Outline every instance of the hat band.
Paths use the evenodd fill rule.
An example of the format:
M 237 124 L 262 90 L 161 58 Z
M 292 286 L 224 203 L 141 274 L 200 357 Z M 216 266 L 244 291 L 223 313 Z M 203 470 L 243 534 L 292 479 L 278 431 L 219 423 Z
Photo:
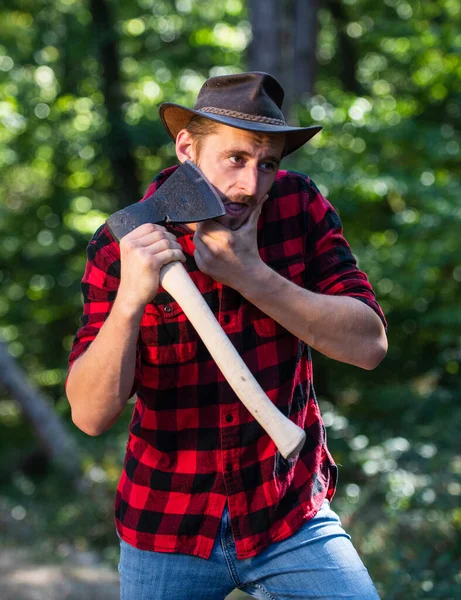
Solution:
M 203 112 L 225 116 L 249 121 L 253 121 L 258 122 L 281 126 L 287 126 L 286 121 L 279 119 L 242 113 L 235 111 L 223 109 L 212 107 L 206 107 L 199 109 L 199 112 Z

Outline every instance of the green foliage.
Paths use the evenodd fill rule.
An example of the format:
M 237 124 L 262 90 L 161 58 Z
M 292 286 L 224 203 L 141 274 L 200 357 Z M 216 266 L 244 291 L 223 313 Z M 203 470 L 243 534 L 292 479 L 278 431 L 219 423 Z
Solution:
M 459 447 L 461 372 L 461 323 L 458 295 L 461 283 L 459 249 L 461 210 L 460 177 L 461 71 L 459 22 L 461 7 L 459 0 L 427 2 L 342 0 L 347 22 L 340 26 L 325 3 L 320 12 L 317 94 L 296 107 L 301 124 L 322 123 L 324 132 L 287 161 L 287 166 L 308 173 L 340 212 L 346 235 L 361 266 L 368 274 L 389 321 L 389 355 L 376 371 L 366 372 L 315 355 L 317 390 L 323 407 L 332 451 L 340 466 L 340 486 L 335 504 L 383 594 L 387 599 L 455 598 L 460 596 L 461 514 L 461 456 Z M 66 371 L 66 358 L 81 310 L 79 284 L 85 261 L 85 246 L 94 229 L 118 206 L 119 183 L 110 162 L 121 148 L 113 141 L 114 129 L 128 141 L 137 165 L 140 194 L 159 170 L 175 162 L 173 146 L 159 122 L 157 106 L 163 99 L 190 105 L 203 80 L 210 75 L 245 69 L 243 54 L 251 34 L 245 7 L 241 0 L 150 0 L 110 3 L 114 28 L 107 30 L 94 27 L 91 5 L 71 0 L 5 0 L 0 15 L 0 335 L 34 381 L 55 404 L 56 410 L 69 421 L 69 411 L 63 388 Z M 9 476 L 3 502 L 25 521 L 22 505 L 36 534 L 113 548 L 112 497 L 123 457 L 129 407 L 115 429 L 95 441 L 75 432 L 88 457 L 85 469 L 91 486 L 81 502 L 66 494 L 53 473 L 42 482 L 11 470 L 11 459 L 0 461 L 0 473 Z M 12 457 L 33 446 L 33 436 L 10 399 L 0 400 L 0 446 Z M 100 53 L 112 35 L 118 43 L 122 83 L 120 122 L 108 111 Z M 343 31 L 357 52 L 356 78 L 359 95 L 344 91 L 342 80 L 346 59 L 338 43 Z

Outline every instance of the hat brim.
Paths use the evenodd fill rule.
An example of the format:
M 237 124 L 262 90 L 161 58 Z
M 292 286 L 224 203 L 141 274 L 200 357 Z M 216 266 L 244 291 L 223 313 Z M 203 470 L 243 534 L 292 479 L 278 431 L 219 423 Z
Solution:
M 286 142 L 282 156 L 286 156 L 296 150 L 308 141 L 323 128 L 319 126 L 299 127 L 281 126 L 254 121 L 249 121 L 241 119 L 194 110 L 174 103 L 162 103 L 159 108 L 159 113 L 163 124 L 170 137 L 175 141 L 179 131 L 185 128 L 191 119 L 195 116 L 200 116 L 236 128 L 264 133 L 282 133 L 286 135 Z

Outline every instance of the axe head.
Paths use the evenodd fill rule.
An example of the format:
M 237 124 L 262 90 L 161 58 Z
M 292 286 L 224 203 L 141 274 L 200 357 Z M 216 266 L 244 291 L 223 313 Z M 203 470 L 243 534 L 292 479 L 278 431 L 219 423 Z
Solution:
M 153 195 L 141 202 L 137 202 L 115 213 L 108 218 L 106 223 L 114 238 L 118 241 L 127 234 L 144 223 L 153 223 L 158 224 L 198 222 L 223 216 L 226 212 L 223 204 L 217 192 L 197 166 L 189 160 L 179 166 L 158 189 Z

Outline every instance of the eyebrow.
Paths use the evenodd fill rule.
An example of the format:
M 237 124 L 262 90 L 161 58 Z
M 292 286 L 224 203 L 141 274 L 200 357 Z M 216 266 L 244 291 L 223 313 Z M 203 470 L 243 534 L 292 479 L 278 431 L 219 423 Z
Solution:
M 252 158 L 253 156 L 252 154 L 246 151 L 242 150 L 237 147 L 233 148 L 228 148 L 223 150 L 219 155 L 240 155 L 246 158 Z M 271 161 L 277 164 L 281 162 L 282 157 L 278 157 L 274 155 L 270 154 L 265 156 L 261 160 L 262 162 Z

